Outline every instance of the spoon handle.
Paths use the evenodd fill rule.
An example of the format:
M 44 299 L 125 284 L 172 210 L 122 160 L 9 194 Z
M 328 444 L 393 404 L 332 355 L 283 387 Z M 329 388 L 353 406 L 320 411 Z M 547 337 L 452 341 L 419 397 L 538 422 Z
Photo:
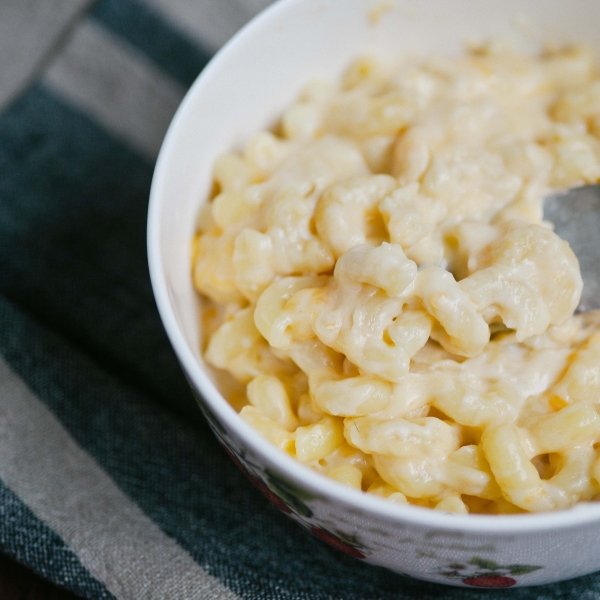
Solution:
M 568 242 L 579 261 L 584 285 L 580 303 L 576 312 L 586 312 L 600 308 L 600 184 L 571 189 L 565 193 L 556 194 L 547 198 L 544 203 L 544 219 L 554 223 L 557 235 Z

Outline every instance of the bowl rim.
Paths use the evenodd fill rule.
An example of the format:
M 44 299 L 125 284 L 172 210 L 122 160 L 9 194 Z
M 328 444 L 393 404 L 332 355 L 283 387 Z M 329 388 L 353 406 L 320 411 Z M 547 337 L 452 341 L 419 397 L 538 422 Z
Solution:
M 179 131 L 184 130 L 187 118 L 198 98 L 209 85 L 229 55 L 248 42 L 269 21 L 303 0 L 277 0 L 241 28 L 213 57 L 201 72 L 189 89 L 171 121 L 160 150 L 152 178 L 147 224 L 147 250 L 151 284 L 160 316 L 168 337 L 184 371 L 211 411 L 257 454 L 273 464 L 275 468 L 317 495 L 324 496 L 349 508 L 401 524 L 434 528 L 447 532 L 511 535 L 522 533 L 556 531 L 600 521 L 600 502 L 580 502 L 572 508 L 547 512 L 510 515 L 458 515 L 412 505 L 399 505 L 384 499 L 348 488 L 310 469 L 270 444 L 241 419 L 217 389 L 197 361 L 178 324 L 170 301 L 161 250 L 161 212 L 164 200 L 163 190 L 172 155 L 176 153 Z

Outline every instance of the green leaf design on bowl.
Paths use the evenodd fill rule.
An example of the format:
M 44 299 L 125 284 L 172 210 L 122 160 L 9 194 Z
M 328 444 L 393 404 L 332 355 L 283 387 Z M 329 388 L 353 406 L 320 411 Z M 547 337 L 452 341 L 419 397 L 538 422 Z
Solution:
M 469 563 L 482 568 L 493 570 L 498 568 L 500 566 L 495 562 L 490 560 L 474 557 Z
M 511 565 L 506 567 L 511 575 L 521 575 L 533 572 L 542 568 L 541 566 L 527 565 Z

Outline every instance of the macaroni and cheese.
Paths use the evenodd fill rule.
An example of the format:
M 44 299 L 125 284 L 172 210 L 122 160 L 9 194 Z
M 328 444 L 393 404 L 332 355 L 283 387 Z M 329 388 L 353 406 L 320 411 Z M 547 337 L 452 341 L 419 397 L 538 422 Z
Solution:
M 600 493 L 600 313 L 573 316 L 583 287 L 578 262 L 570 248 L 543 219 L 543 198 L 553 190 L 600 181 L 600 78 L 590 51 L 577 47 L 548 50 L 537 56 L 524 56 L 499 43 L 488 43 L 457 58 L 405 59 L 392 67 L 361 58 L 348 69 L 339 85 L 311 83 L 273 131 L 256 134 L 242 152 L 220 156 L 214 168 L 215 192 L 193 244 L 193 279 L 203 298 L 203 330 L 206 362 L 230 375 L 228 397 L 243 419 L 274 445 L 311 468 L 353 488 L 390 499 L 456 513 L 513 513 L 566 508 Z

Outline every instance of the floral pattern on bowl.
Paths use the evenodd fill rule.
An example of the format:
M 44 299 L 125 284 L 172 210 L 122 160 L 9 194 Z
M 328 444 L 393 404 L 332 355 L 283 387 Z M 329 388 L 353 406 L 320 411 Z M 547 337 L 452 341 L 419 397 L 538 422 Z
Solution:
M 491 560 L 475 557 L 465 564 L 459 563 L 451 564 L 439 574 L 453 581 L 459 581 L 468 586 L 484 588 L 505 588 L 517 585 L 518 581 L 515 577 L 528 574 L 543 568 L 542 566 L 521 564 L 501 565 Z

